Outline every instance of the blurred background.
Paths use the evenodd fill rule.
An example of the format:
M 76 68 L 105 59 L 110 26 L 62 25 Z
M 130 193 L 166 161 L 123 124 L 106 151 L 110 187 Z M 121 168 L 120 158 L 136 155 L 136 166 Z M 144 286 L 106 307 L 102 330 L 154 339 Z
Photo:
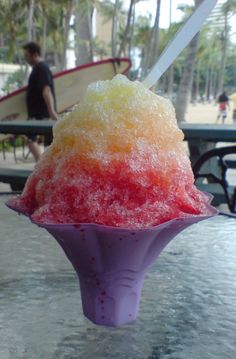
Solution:
M 22 46 L 25 42 L 32 40 L 37 42 L 42 46 L 43 56 L 53 72 L 57 72 L 87 63 L 111 57 L 129 57 L 132 61 L 132 67 L 128 76 L 132 79 L 142 80 L 156 61 L 160 54 L 187 18 L 199 4 L 202 0 L 77 0 L 0 0 L 0 96 L 3 96 L 27 83 L 28 70 L 23 57 Z M 195 121 L 196 115 L 207 121 L 209 114 L 205 114 L 203 104 L 213 103 L 219 94 L 225 89 L 229 93 L 236 91 L 236 0 L 220 0 L 199 33 L 162 77 L 154 89 L 157 93 L 168 97 L 174 102 L 178 119 Z M 198 113 L 194 109 L 195 105 L 200 105 Z

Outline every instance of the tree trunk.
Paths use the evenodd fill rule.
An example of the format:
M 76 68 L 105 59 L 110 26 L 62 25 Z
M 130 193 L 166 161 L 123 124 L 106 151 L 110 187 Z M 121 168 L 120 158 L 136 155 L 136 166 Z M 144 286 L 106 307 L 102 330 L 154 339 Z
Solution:
M 34 37 L 34 20 L 33 22 L 34 14 L 34 10 L 35 4 L 34 0 L 30 0 L 29 3 L 28 12 L 28 16 L 27 39 L 28 41 L 32 41 Z M 23 76 L 23 84 L 26 84 L 28 80 L 28 74 L 29 66 L 26 62 L 26 64 Z
M 64 19 L 64 33 L 63 52 L 62 57 L 61 68 L 62 70 L 66 68 L 66 54 L 68 46 L 69 33 L 70 27 L 70 20 L 72 15 L 74 4 L 74 0 L 70 0 L 68 5 L 67 6 L 66 13 Z
M 189 102 L 190 92 L 192 87 L 193 75 L 193 71 L 196 52 L 198 39 L 198 34 L 197 34 L 190 43 L 185 61 L 185 65 L 180 82 L 177 94 L 177 97 L 175 106 L 176 114 L 178 122 L 183 121 L 185 121 L 185 116 L 187 109 L 188 104 Z
M 33 32 L 34 26 L 33 22 L 34 12 L 34 7 L 35 5 L 34 0 L 30 0 L 29 5 L 28 22 L 28 41 L 32 41 L 33 39 Z
M 122 53 L 123 54 L 125 55 L 126 46 L 128 38 L 128 37 L 130 34 L 131 21 L 132 17 L 133 7 L 135 3 L 135 0 L 130 0 L 130 4 L 128 12 L 127 20 L 125 29 L 123 37 L 118 54 L 118 57 L 120 57 Z
M 174 64 L 172 64 L 168 70 L 168 78 L 167 91 L 168 97 L 172 102 L 173 94 L 173 88 L 174 70 Z M 169 3 L 169 29 L 170 29 L 172 21 L 172 0 L 170 0 Z
M 184 60 L 185 65 L 184 68 L 180 82 L 177 94 L 176 104 L 175 105 L 176 115 L 178 122 L 183 121 L 185 121 L 185 117 L 189 100 L 191 89 L 192 88 L 193 74 L 194 65 L 196 54 L 198 40 L 199 34 L 197 34 L 192 40 L 189 45 L 188 50 L 185 61 Z M 202 1 L 203 0 L 195 0 L 195 5 L 198 6 Z
M 138 74 L 141 74 L 141 78 L 142 76 L 143 69 L 144 67 L 144 60 L 146 57 L 146 55 L 144 47 L 141 48 L 141 53 L 140 57 L 141 59 L 138 70 Z
M 217 84 L 218 74 L 216 70 L 213 72 L 213 86 L 212 84 L 213 88 L 213 95 L 216 100 L 217 94 Z
M 168 74 L 166 71 L 162 76 L 158 84 L 158 88 L 162 93 L 166 93 L 167 92 L 168 82 Z
M 157 58 L 159 50 L 159 26 L 160 12 L 161 0 L 157 0 L 157 3 L 156 12 L 154 25 L 151 32 L 150 37 L 150 41 L 148 41 L 146 53 L 146 57 L 144 60 L 144 62 L 142 70 L 142 77 L 146 76 L 147 73 L 151 68 L 155 62 Z
M 151 68 L 154 64 L 158 55 L 159 49 L 159 28 L 160 12 L 161 0 L 157 0 L 157 5 L 155 21 L 153 31 L 152 42 L 152 46 L 151 50 L 152 54 L 152 58 L 150 58 L 150 62 L 149 64 Z
M 205 78 L 206 78 L 205 83 L 204 97 L 205 101 L 208 101 L 209 97 L 209 65 L 207 65 L 206 73 Z
M 221 60 L 219 76 L 218 88 L 217 89 L 218 95 L 223 92 L 224 82 L 225 69 L 226 61 L 226 54 L 228 42 L 228 15 L 227 12 L 224 16 L 224 34 L 222 38 L 222 43 Z
M 209 77 L 209 100 L 212 101 L 213 93 L 213 71 L 212 66 L 210 66 Z
M 46 46 L 47 30 L 47 19 L 45 15 L 44 14 L 43 21 L 43 26 L 42 41 L 42 57 L 44 58 L 46 54 Z
M 54 51 L 53 53 L 53 57 L 56 70 L 57 71 L 59 71 L 61 62 L 60 55 L 59 51 Z M 57 49 L 58 46 L 57 35 L 55 31 L 52 34 L 52 39 L 54 47 L 54 49 Z
M 168 97 L 172 102 L 173 94 L 173 87 L 174 71 L 174 65 L 172 64 L 169 69 L 168 72 L 168 78 L 167 91 Z
M 200 85 L 199 87 L 200 79 L 200 60 L 197 64 L 196 73 L 196 103 L 198 103 L 200 96 L 200 91 L 199 89 Z
M 75 48 L 76 64 L 77 66 L 91 62 L 93 58 L 92 55 L 91 50 L 92 46 L 91 45 L 92 40 L 91 27 L 92 29 L 91 22 L 91 12 L 89 8 L 88 7 L 83 11 L 81 11 L 77 10 L 75 14 Z
M 113 10 L 112 23 L 112 32 L 111 36 L 112 52 L 112 57 L 116 57 L 117 45 L 116 41 L 117 29 L 117 15 L 119 0 L 115 0 L 114 11 Z
M 131 58 L 131 54 L 132 46 L 134 31 L 135 25 L 135 2 L 133 6 L 132 16 L 131 27 L 129 39 L 128 44 L 128 57 Z
M 90 53 L 91 61 L 93 61 L 94 55 L 93 37 L 92 22 L 94 12 L 94 8 L 91 8 L 89 12 L 88 10 L 88 17 L 89 33 L 89 49 Z

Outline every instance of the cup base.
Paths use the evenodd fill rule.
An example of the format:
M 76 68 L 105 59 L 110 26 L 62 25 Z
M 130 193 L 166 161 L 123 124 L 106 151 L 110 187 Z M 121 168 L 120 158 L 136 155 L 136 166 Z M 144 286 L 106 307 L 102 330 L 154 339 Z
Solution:
M 131 271 L 122 271 L 122 273 L 113 273 L 99 278 L 95 274 L 93 278 L 79 275 L 82 301 L 84 315 L 95 324 L 115 327 L 130 323 L 135 320 L 137 315 L 140 301 L 144 278 L 143 274 L 126 273 Z

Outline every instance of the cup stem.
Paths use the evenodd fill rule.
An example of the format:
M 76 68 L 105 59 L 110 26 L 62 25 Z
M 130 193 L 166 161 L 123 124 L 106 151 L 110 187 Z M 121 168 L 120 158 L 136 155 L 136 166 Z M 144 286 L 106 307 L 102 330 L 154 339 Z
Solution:
M 137 272 L 126 270 L 99 275 L 93 274 L 91 276 L 78 274 L 80 283 L 83 311 L 86 317 L 96 324 L 110 326 L 119 326 L 131 322 L 135 320 L 138 312 L 139 303 L 145 274 L 142 272 Z

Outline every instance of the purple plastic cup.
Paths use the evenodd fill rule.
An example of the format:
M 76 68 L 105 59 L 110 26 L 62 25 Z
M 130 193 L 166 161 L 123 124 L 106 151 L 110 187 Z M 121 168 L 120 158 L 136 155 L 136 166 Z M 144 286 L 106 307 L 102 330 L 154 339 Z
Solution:
M 120 326 L 136 320 L 142 288 L 145 275 L 148 269 L 164 248 L 177 234 L 189 226 L 193 224 L 217 214 L 217 210 L 209 205 L 210 211 L 210 215 L 205 216 L 203 215 L 174 219 L 154 227 L 142 229 L 134 230 L 117 227 L 111 227 L 102 225 L 85 223 L 77 224 L 45 224 L 33 222 L 39 226 L 45 228 L 57 241 L 72 264 L 79 278 L 84 315 L 95 324 L 110 326 Z M 11 204 L 7 204 L 11 209 L 15 210 Z

